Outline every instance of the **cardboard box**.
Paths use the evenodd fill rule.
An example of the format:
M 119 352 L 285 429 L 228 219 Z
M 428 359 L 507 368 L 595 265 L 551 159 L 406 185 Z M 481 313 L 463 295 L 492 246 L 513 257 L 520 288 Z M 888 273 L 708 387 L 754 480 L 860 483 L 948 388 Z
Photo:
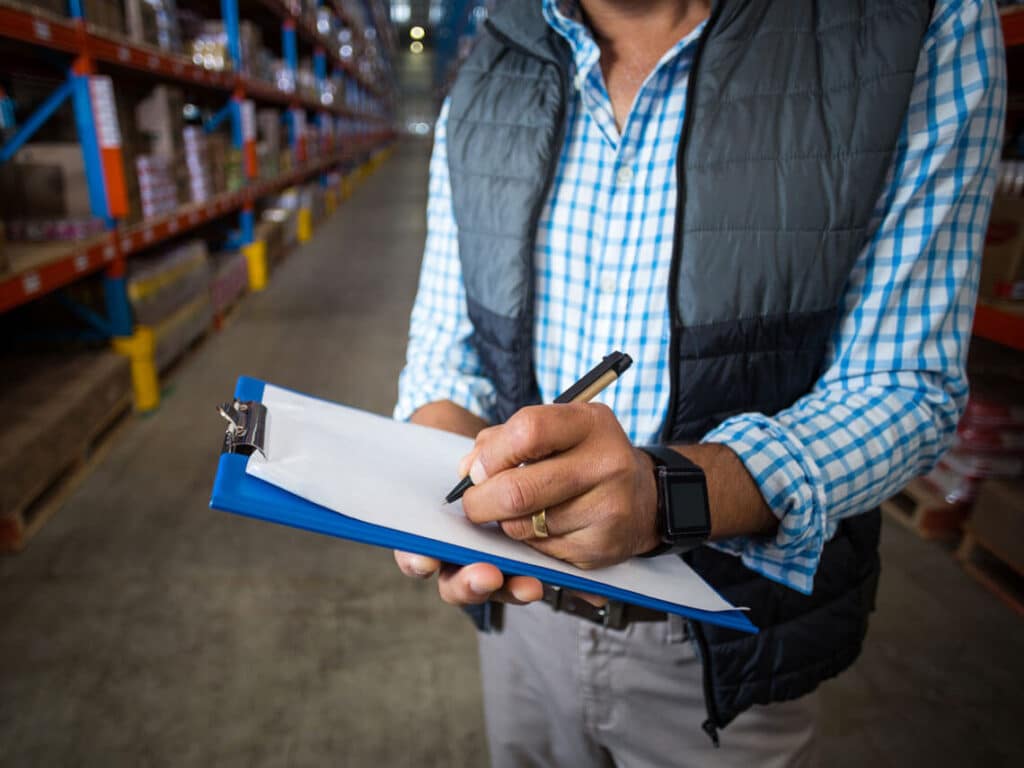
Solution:
M 26 145 L 15 156 L 11 162 L 0 167 L 0 192 L 3 196 L 5 218 L 37 218 L 87 217 L 92 215 L 81 146 L 76 142 L 38 142 Z
M 173 161 L 179 159 L 184 150 L 183 137 L 184 121 L 183 112 L 185 100 L 183 91 L 179 88 L 166 85 L 158 85 L 143 99 L 135 107 L 135 118 L 137 130 L 145 137 L 149 139 L 150 145 L 149 153 L 161 156 Z
M 123 12 L 121 0 L 84 0 L 83 9 L 87 22 L 106 31 L 121 35 L 125 34 L 125 17 Z
M 130 396 L 131 389 L 130 366 L 127 358 L 107 352 L 56 356 L 10 357 L 0 362 L 0 406 L 5 414 L 4 437 L 0 444 L 0 515 L 14 511 L 37 496 L 73 461 L 82 454 L 89 440 L 100 430 L 113 411 Z
M 986 235 L 980 281 L 979 294 L 986 298 L 1009 298 L 1015 284 L 1024 281 L 1024 199 L 1006 198 L 995 198 L 988 230 Z
M 981 485 L 968 526 L 969 532 L 987 548 L 997 554 L 1000 559 L 1020 572 L 1024 572 L 1024 480 L 986 480 Z

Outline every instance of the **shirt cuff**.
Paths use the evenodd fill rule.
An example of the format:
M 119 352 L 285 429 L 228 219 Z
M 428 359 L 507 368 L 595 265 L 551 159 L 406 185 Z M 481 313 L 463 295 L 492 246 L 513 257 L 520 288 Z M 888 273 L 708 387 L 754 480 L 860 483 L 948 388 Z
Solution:
M 775 538 L 742 537 L 711 543 L 716 549 L 740 556 L 744 564 L 753 571 L 804 594 L 810 594 L 824 544 L 827 527 L 823 474 L 798 438 L 778 423 L 761 414 L 743 414 L 727 420 L 706 435 L 701 442 L 726 445 L 735 452 L 757 484 L 767 504 L 780 522 Z
M 493 387 L 485 378 L 475 376 L 446 374 L 430 377 L 421 374 L 415 377 L 417 381 L 412 381 L 412 376 L 407 369 L 400 377 L 399 388 L 400 395 L 393 414 L 395 420 L 408 421 L 416 410 L 430 403 L 448 400 L 474 414 L 488 423 L 494 423 L 493 413 L 495 404 L 495 395 Z

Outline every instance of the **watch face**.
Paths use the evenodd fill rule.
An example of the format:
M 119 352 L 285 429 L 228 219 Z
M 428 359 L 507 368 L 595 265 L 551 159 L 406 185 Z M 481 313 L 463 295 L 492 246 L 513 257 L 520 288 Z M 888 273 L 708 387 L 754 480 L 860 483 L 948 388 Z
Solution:
M 681 474 L 667 472 L 661 475 L 663 490 L 662 497 L 667 501 L 666 518 L 668 536 L 672 538 L 680 536 L 707 535 L 710 528 L 709 511 L 705 478 L 699 474 Z

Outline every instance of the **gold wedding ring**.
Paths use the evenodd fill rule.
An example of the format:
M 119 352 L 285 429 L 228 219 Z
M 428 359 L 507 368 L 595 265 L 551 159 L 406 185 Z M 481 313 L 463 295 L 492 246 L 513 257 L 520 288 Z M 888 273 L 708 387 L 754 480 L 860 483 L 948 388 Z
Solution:
M 538 538 L 547 538 L 549 535 L 546 519 L 546 510 L 542 510 L 533 514 L 531 518 L 534 535 Z

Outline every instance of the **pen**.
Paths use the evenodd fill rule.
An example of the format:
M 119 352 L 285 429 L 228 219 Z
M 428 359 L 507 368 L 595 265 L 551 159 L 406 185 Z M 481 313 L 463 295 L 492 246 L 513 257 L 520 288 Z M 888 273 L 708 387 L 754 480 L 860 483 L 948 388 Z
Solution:
M 632 364 L 630 356 L 621 352 L 616 351 L 604 357 L 601 362 L 554 400 L 556 404 L 576 402 L 588 402 L 621 376 Z M 474 483 L 467 474 L 445 497 L 445 504 L 449 504 L 459 499 Z

